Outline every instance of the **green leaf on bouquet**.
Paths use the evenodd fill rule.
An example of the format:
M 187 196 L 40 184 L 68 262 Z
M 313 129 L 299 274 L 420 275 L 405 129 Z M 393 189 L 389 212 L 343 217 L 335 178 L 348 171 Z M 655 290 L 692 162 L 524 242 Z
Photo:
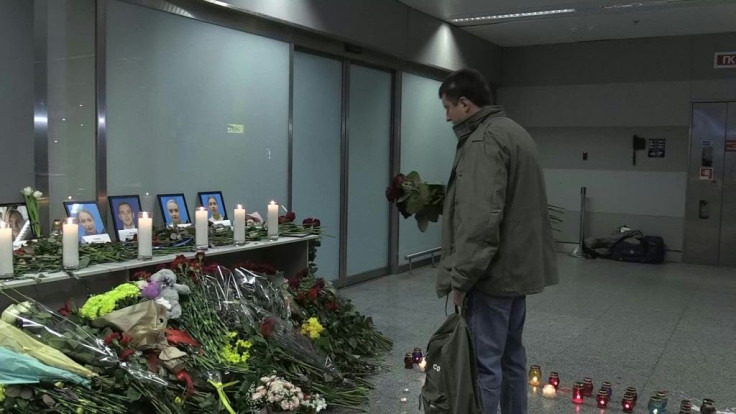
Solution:
M 409 199 L 408 199 L 406 203 L 406 209 L 407 213 L 412 214 L 416 214 L 420 212 L 424 207 L 424 201 L 419 197 L 414 197 Z
M 416 171 L 412 171 L 407 175 L 405 177 L 405 181 L 408 181 L 416 185 L 418 185 L 421 183 L 421 179 L 419 175 Z

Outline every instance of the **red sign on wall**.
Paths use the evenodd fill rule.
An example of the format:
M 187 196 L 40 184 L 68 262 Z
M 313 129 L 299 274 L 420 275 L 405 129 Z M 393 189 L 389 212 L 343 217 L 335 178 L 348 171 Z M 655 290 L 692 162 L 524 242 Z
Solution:
M 736 52 L 719 52 L 715 54 L 714 68 L 736 68 Z

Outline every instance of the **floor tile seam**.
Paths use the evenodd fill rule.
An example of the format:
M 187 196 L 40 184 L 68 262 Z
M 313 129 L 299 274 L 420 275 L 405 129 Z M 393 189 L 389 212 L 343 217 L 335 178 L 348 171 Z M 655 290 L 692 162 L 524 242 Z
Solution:
M 700 293 L 701 288 L 691 290 L 691 294 L 686 306 L 682 310 L 678 319 L 668 338 L 657 359 L 644 384 L 644 389 L 648 386 L 652 379 L 654 375 L 654 373 L 662 358 L 672 344 L 672 340 L 678 329 L 677 329 L 681 322 L 684 317 L 691 306 L 693 298 L 699 293 Z

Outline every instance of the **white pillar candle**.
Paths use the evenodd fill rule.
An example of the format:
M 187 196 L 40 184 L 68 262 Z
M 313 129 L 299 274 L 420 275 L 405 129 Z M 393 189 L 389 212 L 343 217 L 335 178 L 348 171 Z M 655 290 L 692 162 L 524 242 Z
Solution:
M 234 210 L 234 220 L 233 225 L 234 237 L 234 241 L 236 245 L 241 245 L 245 243 L 245 234 L 246 212 L 242 205 L 238 204 Z
M 196 211 L 195 216 L 195 221 L 196 225 L 195 232 L 195 238 L 196 248 L 200 250 L 207 250 L 208 246 L 208 214 L 207 210 L 203 207 L 199 207 Z
M 4 222 L 0 221 L 0 278 L 12 276 L 14 272 L 13 263 L 13 244 L 12 229 Z
M 267 235 L 269 240 L 274 240 L 278 239 L 278 225 L 279 209 L 279 205 L 275 201 L 271 201 L 268 206 L 267 217 L 267 228 L 268 226 Z
M 152 218 L 149 212 L 143 211 L 139 213 L 137 234 L 138 242 L 138 257 L 142 260 L 147 260 L 152 258 Z
M 75 223 L 73 218 L 68 218 L 67 222 L 63 224 L 62 232 L 63 266 L 64 268 L 73 270 L 79 268 L 79 248 L 78 244 L 79 230 L 78 224 Z

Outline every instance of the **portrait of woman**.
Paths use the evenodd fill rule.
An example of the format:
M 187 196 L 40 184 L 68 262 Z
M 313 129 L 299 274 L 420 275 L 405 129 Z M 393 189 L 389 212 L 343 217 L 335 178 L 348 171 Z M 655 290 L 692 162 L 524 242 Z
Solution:
M 12 229 L 12 237 L 15 242 L 33 239 L 34 235 L 28 217 L 27 209 L 24 203 L 12 203 L 10 204 L 0 204 L 0 220 L 6 223 Z
M 22 215 L 17 209 L 11 209 L 6 212 L 4 220 L 9 226 L 12 230 L 12 236 L 14 240 L 17 240 L 20 234 L 24 224 L 25 220 Z
M 76 222 L 79 226 L 79 241 L 86 243 L 103 243 L 111 241 L 109 235 L 107 234 L 96 202 L 91 201 L 87 202 L 63 202 L 68 216 L 76 218 Z
M 199 192 L 198 197 L 200 201 L 200 205 L 206 207 L 208 211 L 208 219 L 211 221 L 222 221 L 228 219 L 222 194 L 220 191 L 213 191 L 211 192 Z

